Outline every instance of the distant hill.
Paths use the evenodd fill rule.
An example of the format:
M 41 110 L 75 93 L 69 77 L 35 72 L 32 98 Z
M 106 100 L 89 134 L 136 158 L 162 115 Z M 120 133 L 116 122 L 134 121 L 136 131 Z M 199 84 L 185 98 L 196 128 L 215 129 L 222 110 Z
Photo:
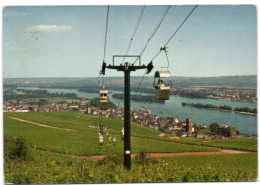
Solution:
M 178 86 L 198 86 L 196 85 L 203 86 L 213 86 L 211 85 L 224 86 L 243 87 L 256 87 L 257 85 L 257 76 L 255 75 L 252 75 L 248 76 L 232 76 L 212 77 L 178 77 L 174 78 L 174 84 Z
M 210 77 L 179 77 L 181 76 L 172 77 L 173 86 L 177 87 L 200 86 L 211 86 L 232 87 L 239 88 L 246 87 L 257 88 L 257 75 L 246 75 L 244 76 L 232 76 Z M 4 86 L 8 85 L 27 86 L 33 86 L 52 87 L 52 88 L 56 87 L 61 88 L 61 87 L 66 88 L 82 88 L 87 86 L 90 87 L 94 87 L 98 88 L 98 79 L 99 78 L 95 77 L 75 78 L 77 77 L 73 78 L 3 78 Z M 105 83 L 106 87 L 122 87 L 124 83 L 124 77 L 105 77 Z M 153 76 L 145 76 L 142 83 L 142 87 L 146 87 L 147 88 L 152 87 L 153 83 Z M 138 86 L 142 78 L 141 76 L 131 76 L 131 86 Z

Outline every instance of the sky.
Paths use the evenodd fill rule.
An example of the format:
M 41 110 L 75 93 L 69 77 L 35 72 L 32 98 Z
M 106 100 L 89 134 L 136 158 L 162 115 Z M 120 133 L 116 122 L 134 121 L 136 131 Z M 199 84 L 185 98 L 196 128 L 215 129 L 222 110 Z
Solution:
M 2 48 L 2 62 L 3 78 L 44 77 L 97 77 L 102 66 L 105 40 L 107 6 L 7 6 L 3 9 Z M 169 70 L 173 76 L 201 77 L 242 75 L 257 75 L 257 22 L 256 7 L 252 5 L 199 5 L 167 45 L 170 64 Z M 135 28 L 143 6 L 139 5 L 133 6 L 116 6 L 110 5 L 109 10 L 107 40 L 105 61 L 107 65 L 113 63 L 113 55 L 125 55 Z M 148 64 L 164 45 L 191 11 L 195 5 L 176 6 L 172 4 L 165 18 L 141 57 L 141 64 Z M 128 55 L 139 55 L 161 18 L 168 6 L 164 5 L 147 5 L 145 9 L 139 26 L 133 39 Z M 167 65 L 166 53 L 162 52 L 153 60 L 154 68 L 149 77 L 162 67 Z M 123 73 L 115 70 L 106 69 L 106 76 L 123 76 Z M 138 70 L 130 75 L 139 76 L 144 75 L 144 70 Z M 119 65 L 123 58 L 116 58 L 115 64 Z M 125 61 L 132 63 L 133 58 L 126 58 Z

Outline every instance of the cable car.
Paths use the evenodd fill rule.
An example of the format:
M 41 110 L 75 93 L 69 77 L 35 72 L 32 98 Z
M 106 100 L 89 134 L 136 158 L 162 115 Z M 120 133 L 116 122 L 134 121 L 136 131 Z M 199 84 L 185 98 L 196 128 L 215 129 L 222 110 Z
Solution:
M 122 128 L 121 131 L 121 139 L 125 138 L 124 137 L 124 128 Z
M 99 101 L 100 99 L 100 110 L 107 110 L 108 108 L 108 98 L 109 100 L 108 94 L 108 90 L 103 88 L 105 87 L 103 86 L 100 90 Z
M 157 100 L 169 100 L 170 92 L 170 90 L 172 86 L 171 75 L 169 71 L 165 70 L 162 69 L 165 68 L 169 68 L 170 63 L 168 58 L 167 51 L 168 53 L 168 48 L 166 47 L 161 47 L 160 50 L 164 50 L 165 52 L 168 63 L 168 66 L 162 66 L 160 71 L 156 71 L 154 75 L 154 80 L 155 96 Z
M 124 137 L 124 128 L 122 128 L 121 131 L 121 136 Z
M 116 137 L 113 137 L 113 145 L 116 145 Z
M 99 145 L 102 146 L 104 141 L 103 136 L 102 134 L 99 134 Z
M 171 75 L 169 71 L 166 71 L 162 70 L 160 71 L 156 71 L 154 76 L 154 80 L 155 96 L 157 100 L 169 100 L 171 85 L 172 87 Z

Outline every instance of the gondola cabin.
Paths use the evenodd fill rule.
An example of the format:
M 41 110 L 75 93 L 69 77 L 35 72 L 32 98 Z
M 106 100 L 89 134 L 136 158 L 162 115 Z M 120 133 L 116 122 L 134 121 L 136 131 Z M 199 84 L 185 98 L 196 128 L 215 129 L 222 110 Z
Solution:
M 113 137 L 113 145 L 116 145 L 116 137 Z
M 103 88 L 101 90 L 100 88 L 100 93 L 99 97 L 100 103 L 100 110 L 107 110 L 108 108 L 108 98 L 109 100 L 108 94 L 108 90 Z
M 169 71 L 160 70 L 162 71 L 156 71 L 154 76 L 154 80 L 155 96 L 157 100 L 169 100 L 170 94 L 170 90 L 172 85 L 171 76 L 171 75 Z
M 103 135 L 99 134 L 99 144 L 102 145 L 103 145 L 104 139 L 103 140 Z
M 121 131 L 121 139 L 125 138 L 124 137 L 124 128 L 122 128 Z

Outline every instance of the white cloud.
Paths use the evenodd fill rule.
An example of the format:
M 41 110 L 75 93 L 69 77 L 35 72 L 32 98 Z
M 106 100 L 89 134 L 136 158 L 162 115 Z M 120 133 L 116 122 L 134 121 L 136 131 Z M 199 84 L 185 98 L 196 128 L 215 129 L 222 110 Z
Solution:
M 69 31 L 73 28 L 70 26 L 64 25 L 60 26 L 54 25 L 36 25 L 29 28 L 26 28 L 26 31 L 38 31 L 53 32 L 60 32 Z
M 3 49 L 7 51 L 23 51 L 23 48 L 19 46 L 12 45 L 8 43 L 4 43 L 3 45 Z

